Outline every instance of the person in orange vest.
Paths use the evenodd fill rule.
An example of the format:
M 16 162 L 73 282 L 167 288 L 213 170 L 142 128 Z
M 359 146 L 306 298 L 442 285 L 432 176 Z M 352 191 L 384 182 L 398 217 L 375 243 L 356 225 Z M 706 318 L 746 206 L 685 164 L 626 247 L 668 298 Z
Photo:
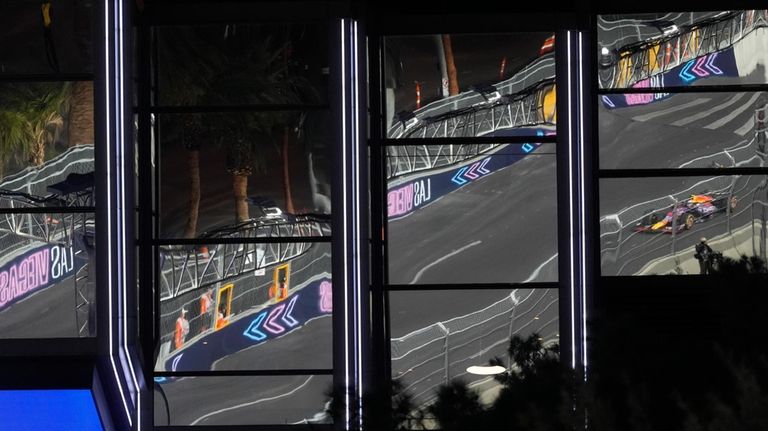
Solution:
M 225 304 L 221 304 L 218 311 L 215 327 L 217 330 L 222 328 L 228 324 L 228 322 L 226 319 L 225 313 L 226 309 L 226 305 Z
M 212 291 L 213 290 L 209 289 L 201 295 L 200 300 L 200 315 L 202 320 L 201 323 L 201 332 L 206 331 L 209 327 L 210 324 L 214 323 L 213 318 L 213 302 Z
M 288 290 L 286 277 L 284 275 L 277 283 L 272 285 L 269 290 L 269 298 L 275 300 L 276 303 L 287 298 L 288 294 Z
M 187 310 L 182 307 L 180 314 L 176 321 L 175 330 L 175 335 L 174 339 L 175 343 L 175 349 L 181 348 L 189 331 L 189 322 L 185 317 Z

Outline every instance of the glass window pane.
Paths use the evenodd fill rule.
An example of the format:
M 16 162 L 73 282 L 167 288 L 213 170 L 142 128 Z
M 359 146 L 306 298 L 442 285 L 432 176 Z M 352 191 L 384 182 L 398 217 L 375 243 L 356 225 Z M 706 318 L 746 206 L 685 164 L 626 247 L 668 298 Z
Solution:
M 764 175 L 704 177 L 607 179 L 600 180 L 600 222 L 602 275 L 699 274 L 704 268 L 699 263 L 716 265 L 716 253 L 722 253 L 725 257 L 739 259 L 741 255 L 765 257 L 766 184 Z M 712 250 L 705 253 L 709 259 L 698 261 L 696 247 L 703 236 Z
M 317 423 L 331 422 L 325 418 L 324 410 L 327 399 L 325 392 L 332 387 L 332 377 L 323 375 L 306 375 L 302 376 L 259 376 L 160 378 L 155 378 L 154 405 L 154 426 L 181 425 L 194 425 L 198 426 L 213 425 L 284 424 Z
M 65 214 L 47 213 L 36 214 L 4 215 L 0 221 L 0 338 L 36 338 L 83 337 L 95 335 L 95 290 L 96 276 L 94 232 L 95 228 L 93 214 Z
M 438 386 L 454 379 L 461 379 L 482 393 L 498 387 L 499 383 L 487 377 L 467 373 L 467 367 L 487 365 L 492 358 L 499 357 L 509 366 L 508 350 L 510 338 L 515 335 L 526 337 L 536 332 L 545 346 L 559 342 L 558 295 L 557 289 L 518 289 L 513 291 L 502 290 L 390 292 L 390 311 L 392 378 L 403 384 L 405 392 L 413 396 L 417 406 L 423 406 L 433 400 Z
M 439 145 L 390 147 L 386 148 L 388 172 L 391 176 L 387 181 L 389 282 L 393 284 L 492 283 L 557 281 L 557 209 L 555 144 L 526 144 L 492 145 Z
M 94 141 L 93 104 L 93 83 L 89 81 L 73 82 L 12 83 L 0 84 L 0 165 L 0 189 L 23 190 L 40 198 L 57 191 L 47 189 L 52 183 L 65 180 L 69 174 L 92 174 L 94 167 L 93 145 Z
M 87 73 L 92 71 L 93 40 L 92 35 L 92 20 L 94 3 L 87 1 L 50 2 L 48 9 L 41 9 L 41 2 L 22 0 L 7 0 L 2 3 L 3 12 L 0 16 L 0 74 L 41 74 L 64 73 Z M 51 24 L 47 28 L 43 23 L 47 21 Z
M 160 352 L 156 362 L 156 371 L 174 371 L 332 368 L 332 295 L 330 243 L 274 243 L 270 244 L 235 244 L 182 247 L 160 247 Z
M 384 39 L 385 51 L 385 89 L 387 138 L 450 137 L 492 136 L 496 131 L 516 127 L 555 123 L 554 56 L 554 35 L 550 33 L 506 34 L 454 34 L 411 36 L 391 36 Z
M 274 227 L 281 224 L 281 236 L 324 235 L 330 231 L 331 193 L 330 189 L 331 147 L 329 111 L 292 112 L 167 115 L 160 116 L 160 167 L 161 237 L 171 238 L 220 235 L 221 229 Z M 313 229 L 294 229 L 297 224 L 305 224 Z
M 324 24 L 315 23 L 307 24 L 240 24 L 160 27 L 156 29 L 158 65 L 157 69 L 159 105 L 180 105 L 313 104 L 327 103 L 329 65 L 327 47 L 327 30 Z
M 598 106 L 599 119 L 600 167 L 606 169 L 639 168 L 697 168 L 720 167 L 748 167 L 761 166 L 765 152 L 768 96 L 765 92 L 733 93 L 634 94 L 602 95 Z
M 765 10 L 749 10 L 745 11 L 728 11 L 618 15 L 598 15 L 599 84 L 601 88 L 656 87 L 672 86 L 768 83 L 768 52 L 765 48 L 768 38 L 765 25 L 768 14 Z

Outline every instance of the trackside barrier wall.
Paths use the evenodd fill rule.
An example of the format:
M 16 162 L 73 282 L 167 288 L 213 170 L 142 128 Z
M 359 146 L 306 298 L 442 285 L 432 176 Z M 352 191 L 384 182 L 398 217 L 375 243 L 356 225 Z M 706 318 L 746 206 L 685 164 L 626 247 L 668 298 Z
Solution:
M 175 296 L 161 300 L 160 331 L 161 357 L 170 353 L 175 327 L 175 321 L 179 316 L 183 306 L 188 311 L 186 316 L 190 329 L 185 344 L 193 343 L 199 337 L 213 331 L 213 326 L 208 315 L 200 315 L 200 297 L 209 289 L 213 289 L 215 299 L 217 290 L 227 284 L 234 283 L 229 322 L 239 319 L 241 315 L 249 311 L 256 311 L 273 302 L 269 295 L 269 289 L 274 283 L 274 270 L 284 260 L 265 267 L 264 275 L 256 276 L 252 270 L 228 277 L 220 278 L 206 286 L 187 290 Z M 330 248 L 322 243 L 306 243 L 302 253 L 291 257 L 290 294 L 322 275 L 329 280 L 331 271 L 331 261 Z M 213 304 L 214 312 L 218 304 Z
M 417 406 L 427 404 L 435 398 L 435 391 L 438 386 L 453 379 L 461 379 L 469 383 L 481 381 L 486 377 L 467 374 L 466 369 L 472 365 L 485 365 L 489 357 L 506 357 L 508 366 L 512 366 L 507 353 L 510 338 L 517 334 L 524 336 L 537 332 L 545 344 L 559 342 L 557 290 L 547 289 L 525 291 L 516 290 L 506 297 L 480 310 L 445 321 L 436 323 L 398 338 L 391 338 L 392 378 L 401 381 L 405 390 L 412 395 Z

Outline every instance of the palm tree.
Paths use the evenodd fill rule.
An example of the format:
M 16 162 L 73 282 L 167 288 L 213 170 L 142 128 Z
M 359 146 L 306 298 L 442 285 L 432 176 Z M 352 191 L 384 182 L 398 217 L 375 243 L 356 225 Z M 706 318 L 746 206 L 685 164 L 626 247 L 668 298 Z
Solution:
M 305 79 L 290 74 L 288 64 L 290 45 L 288 41 L 275 41 L 272 35 L 255 26 L 240 27 L 232 25 L 226 27 L 223 38 L 220 42 L 220 50 L 223 54 L 219 63 L 220 71 L 213 79 L 213 90 L 209 93 L 214 104 L 245 104 L 286 105 L 295 104 L 307 100 L 307 94 L 311 94 L 311 87 Z M 227 149 L 227 169 L 233 176 L 233 192 L 235 200 L 236 219 L 238 223 L 249 219 L 247 200 L 248 178 L 254 171 L 264 169 L 264 144 L 272 144 L 281 155 L 283 167 L 283 184 L 287 212 L 294 211 L 292 199 L 289 169 L 289 147 L 294 140 L 300 115 L 289 111 L 271 111 L 248 115 L 240 114 L 221 116 L 218 126 L 227 131 L 221 136 L 226 138 L 222 143 Z
M 46 147 L 57 139 L 64 126 L 63 113 L 67 108 L 70 83 L 40 83 L 38 84 L 8 84 L 0 98 L 0 109 L 2 125 L 2 143 L 3 153 L 0 160 L 4 166 L 9 160 L 9 154 L 15 154 L 18 161 L 22 158 L 32 166 L 40 166 L 45 162 Z
M 194 27 L 180 27 L 172 29 L 172 35 L 167 30 L 159 28 L 157 42 L 158 57 L 160 64 L 156 65 L 159 77 L 161 103 L 171 105 L 194 106 L 204 101 L 211 87 L 212 78 L 216 71 L 217 59 L 209 56 L 215 56 L 217 48 L 210 44 L 207 29 Z M 204 142 L 210 142 L 210 129 L 203 115 L 197 114 L 183 115 L 180 122 L 169 122 L 165 136 L 167 140 L 181 139 L 187 153 L 187 172 L 189 176 L 189 190 L 187 216 L 183 237 L 192 238 L 196 237 L 201 195 L 200 166 L 200 149 Z M 200 56 L 201 51 L 210 57 Z M 182 128 L 177 131 L 174 126 Z

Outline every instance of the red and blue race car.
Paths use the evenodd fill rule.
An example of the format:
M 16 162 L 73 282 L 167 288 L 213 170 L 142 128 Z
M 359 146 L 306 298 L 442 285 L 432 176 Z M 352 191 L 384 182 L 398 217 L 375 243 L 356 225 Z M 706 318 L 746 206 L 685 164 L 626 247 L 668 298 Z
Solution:
M 695 223 L 708 220 L 719 213 L 726 212 L 730 206 L 731 211 L 737 207 L 737 199 L 726 194 L 694 194 L 688 199 L 677 202 L 668 212 L 649 212 L 635 225 L 634 230 L 639 232 L 668 233 L 691 229 Z

